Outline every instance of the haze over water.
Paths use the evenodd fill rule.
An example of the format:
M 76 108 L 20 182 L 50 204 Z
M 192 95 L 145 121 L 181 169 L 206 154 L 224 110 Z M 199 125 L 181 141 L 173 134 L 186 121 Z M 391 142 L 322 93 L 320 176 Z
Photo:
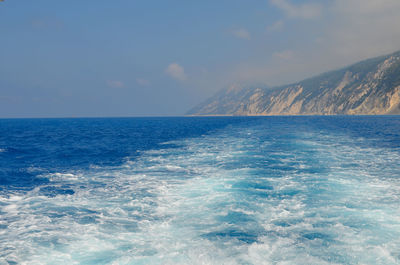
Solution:
M 339 117 L 243 117 L 175 118 L 85 119 L 44 119 L 0 120 L 0 264 L 400 264 L 400 118 L 392 116 L 376 117 Z

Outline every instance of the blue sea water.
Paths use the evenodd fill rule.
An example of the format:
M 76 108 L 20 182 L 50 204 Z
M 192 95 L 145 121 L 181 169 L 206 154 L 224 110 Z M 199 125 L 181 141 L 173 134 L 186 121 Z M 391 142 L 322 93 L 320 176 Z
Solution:
M 350 116 L 316 117 L 213 117 L 78 119 L 0 119 L 0 264 L 400 264 L 400 116 Z

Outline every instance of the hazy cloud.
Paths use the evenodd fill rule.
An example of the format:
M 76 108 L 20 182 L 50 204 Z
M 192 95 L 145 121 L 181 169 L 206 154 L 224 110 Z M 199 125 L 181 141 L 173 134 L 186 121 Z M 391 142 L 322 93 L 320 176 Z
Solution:
M 288 0 L 270 0 L 270 3 L 284 11 L 284 12 L 288 17 L 292 18 L 313 19 L 321 16 L 322 12 L 322 7 L 320 4 L 314 3 L 304 3 L 297 5 L 293 4 Z
M 166 69 L 166 73 L 170 76 L 176 80 L 181 81 L 183 81 L 187 79 L 186 75 L 182 66 L 177 63 L 171 63 Z
M 400 10 L 400 1 L 396 0 L 335 0 L 331 8 L 332 15 L 337 18 L 329 25 L 325 35 L 325 45 L 335 53 L 341 55 L 345 58 L 351 58 L 360 59 L 394 51 L 400 49 L 400 18 L 399 14 Z
M 146 86 L 150 85 L 150 84 L 149 80 L 141 78 L 136 78 L 136 82 L 140 85 L 142 86 Z
M 273 24 L 267 27 L 267 31 L 273 32 L 280 31 L 284 28 L 284 24 L 283 20 L 278 20 L 280 21 L 277 21 Z
M 273 53 L 273 56 L 279 58 L 279 59 L 288 60 L 292 59 L 294 55 L 294 52 L 291 50 L 284 50 L 286 51 L 277 52 Z
M 116 80 L 108 80 L 107 83 L 108 86 L 112 88 L 120 88 L 124 87 L 124 83 L 122 81 Z
M 247 39 L 247 40 L 251 39 L 251 36 L 249 32 L 245 29 L 244 28 L 240 28 L 240 29 L 233 30 L 232 32 L 233 36 L 235 36 L 237 38 L 243 39 Z
M 349 13 L 355 13 L 367 15 L 378 15 L 376 14 L 382 15 L 387 14 L 388 11 L 393 11 L 399 13 L 400 1 L 396 0 L 334 0 L 334 7 L 342 12 Z
M 285 25 L 290 23 L 283 18 L 265 28 L 268 32 L 276 31 L 286 26 L 284 33 L 286 38 L 292 38 L 300 33 L 307 37 L 297 39 L 297 41 L 287 43 L 284 50 L 276 50 L 272 53 L 279 43 L 279 39 L 268 39 L 269 45 L 268 54 L 272 54 L 271 58 L 261 61 L 257 58 L 249 58 L 245 61 L 240 62 L 233 66 L 225 80 L 256 82 L 263 82 L 273 85 L 285 84 L 291 82 L 299 81 L 305 78 L 327 71 L 334 70 L 361 60 L 393 52 L 400 49 L 400 15 L 400 0 L 333 0 L 320 5 L 310 4 L 312 0 L 306 4 L 300 4 L 294 0 L 269 0 L 276 6 L 282 9 L 286 18 L 318 18 L 319 24 L 310 26 L 307 22 L 299 24 L 295 32 Z M 258 50 L 253 53 L 261 57 L 266 55 L 265 50 Z M 323 11 L 326 16 L 321 16 Z

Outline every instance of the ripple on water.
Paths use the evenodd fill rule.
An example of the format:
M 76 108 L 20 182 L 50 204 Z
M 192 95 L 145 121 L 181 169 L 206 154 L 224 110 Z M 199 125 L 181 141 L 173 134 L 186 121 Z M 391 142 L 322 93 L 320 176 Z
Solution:
M 168 142 L 163 149 L 144 151 L 120 166 L 97 167 L 60 173 L 39 173 L 49 181 L 28 192 L 0 195 L 0 262 L 14 264 L 184 264 L 398 264 L 400 252 L 400 211 L 398 205 L 400 194 L 400 166 L 392 161 L 400 161 L 398 153 L 389 149 L 367 146 L 365 137 L 354 139 L 346 135 L 316 131 L 304 134 L 300 132 L 287 134 L 268 130 L 262 124 L 254 127 L 232 127 L 202 136 Z

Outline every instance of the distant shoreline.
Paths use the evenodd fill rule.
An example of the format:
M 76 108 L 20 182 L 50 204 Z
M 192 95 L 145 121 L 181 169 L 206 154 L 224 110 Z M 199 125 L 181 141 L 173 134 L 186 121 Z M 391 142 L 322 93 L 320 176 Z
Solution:
M 84 117 L 0 117 L 0 120 L 22 120 L 27 119 L 25 120 L 32 119 L 67 119 L 122 119 L 139 118 L 143 119 L 148 118 L 181 118 L 202 117 L 311 117 L 313 116 L 318 117 L 322 117 L 326 116 L 326 117 L 349 116 L 347 117 L 368 116 L 400 116 L 400 114 L 286 114 L 288 115 L 282 114 L 276 114 L 278 115 L 270 114 L 262 114 L 244 115 L 222 114 L 214 114 L 210 115 L 186 115 L 164 116 L 116 116 L 104 117 L 98 116 L 88 117 L 82 116 Z
M 286 117 L 307 116 L 355 116 L 400 116 L 400 114 L 286 114 L 257 114 L 243 115 L 223 114 L 212 114 L 208 115 L 186 115 L 183 117 Z

